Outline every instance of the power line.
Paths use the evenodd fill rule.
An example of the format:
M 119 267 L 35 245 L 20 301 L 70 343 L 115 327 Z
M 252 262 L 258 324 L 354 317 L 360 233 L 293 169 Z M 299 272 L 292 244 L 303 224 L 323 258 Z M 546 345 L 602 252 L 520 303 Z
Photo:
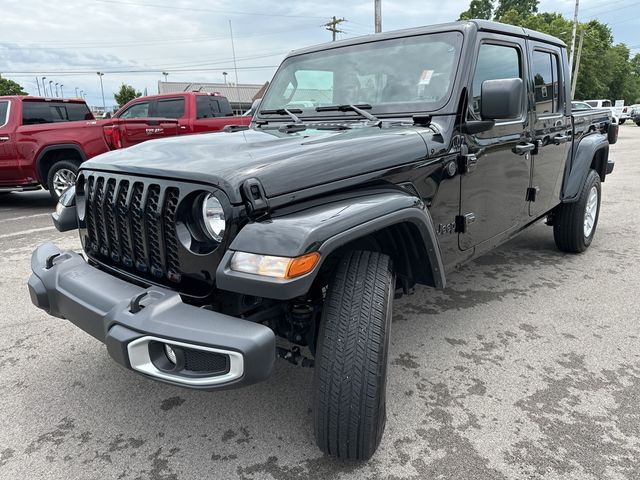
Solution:
M 28 71 L 7 71 L 5 70 L 1 73 L 14 76 L 30 76 L 42 74 L 48 75 L 63 76 L 90 75 L 95 75 L 95 70 L 89 70 L 64 71 L 56 70 Z M 101 73 L 112 75 L 123 74 L 158 73 L 162 73 L 164 69 L 138 69 L 134 70 L 105 70 Z M 233 69 L 233 66 L 227 66 L 215 68 L 193 68 L 171 69 L 171 73 L 192 72 L 223 71 Z M 255 66 L 236 67 L 240 70 L 251 70 L 277 68 L 280 65 L 261 65 Z

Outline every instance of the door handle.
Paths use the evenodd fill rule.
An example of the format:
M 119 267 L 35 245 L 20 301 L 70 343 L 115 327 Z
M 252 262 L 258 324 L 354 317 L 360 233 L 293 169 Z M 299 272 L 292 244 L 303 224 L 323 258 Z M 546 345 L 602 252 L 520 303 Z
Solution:
M 559 145 L 568 142 L 571 137 L 568 135 L 558 135 L 553 138 L 553 142 L 555 145 Z
M 0 142 L 7 142 L 11 139 L 10 138 L 9 136 L 0 136 Z
M 513 153 L 515 153 L 521 155 L 532 151 L 535 150 L 536 146 L 534 143 L 525 143 L 523 144 L 519 144 L 515 145 L 512 149 Z

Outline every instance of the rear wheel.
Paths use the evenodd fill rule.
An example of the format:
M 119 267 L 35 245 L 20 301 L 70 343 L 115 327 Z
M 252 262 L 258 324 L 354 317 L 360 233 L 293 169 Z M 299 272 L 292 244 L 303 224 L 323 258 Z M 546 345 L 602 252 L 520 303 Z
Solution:
M 595 170 L 590 170 L 584 182 L 577 201 L 572 203 L 561 204 L 555 212 L 554 225 L 554 237 L 557 247 L 564 252 L 579 253 L 585 251 L 591 243 L 595 234 L 599 214 L 601 190 L 600 178 Z
M 75 184 L 78 168 L 77 163 L 67 160 L 60 160 L 52 165 L 48 173 L 47 183 L 51 197 L 57 202 L 64 191 Z
M 316 442 L 324 453 L 344 458 L 363 460 L 371 457 L 380 443 L 386 420 L 386 380 L 389 339 L 395 283 L 390 257 L 381 253 L 365 251 L 353 251 L 342 258 L 330 283 L 323 310 L 316 356 L 314 387 L 314 426 Z

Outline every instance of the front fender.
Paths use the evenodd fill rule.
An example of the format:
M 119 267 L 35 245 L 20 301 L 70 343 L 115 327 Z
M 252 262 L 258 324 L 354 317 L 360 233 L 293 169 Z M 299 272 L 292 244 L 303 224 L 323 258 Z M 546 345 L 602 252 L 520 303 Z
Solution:
M 571 162 L 567 162 L 564 177 L 562 196 L 561 200 L 565 203 L 570 203 L 577 200 L 579 192 L 590 169 L 595 156 L 600 152 L 604 153 L 602 166 L 598 166 L 599 170 L 598 172 L 603 179 L 606 174 L 607 162 L 609 148 L 609 144 L 606 136 L 595 134 L 584 137 L 574 148 L 573 157 Z
M 385 191 L 336 199 L 326 204 L 300 209 L 263 221 L 250 223 L 241 230 L 231 244 L 216 272 L 216 281 L 218 288 L 245 294 L 276 299 L 289 299 L 306 294 L 327 257 L 338 248 L 352 241 L 382 229 L 402 223 L 409 223 L 415 226 L 427 253 L 418 268 L 429 268 L 435 287 L 443 288 L 445 284 L 444 268 L 432 220 L 428 210 L 420 199 L 403 192 Z M 320 252 L 321 260 L 311 272 L 298 278 L 283 280 L 236 272 L 230 269 L 231 257 L 235 251 L 289 257 L 295 257 L 314 251 Z

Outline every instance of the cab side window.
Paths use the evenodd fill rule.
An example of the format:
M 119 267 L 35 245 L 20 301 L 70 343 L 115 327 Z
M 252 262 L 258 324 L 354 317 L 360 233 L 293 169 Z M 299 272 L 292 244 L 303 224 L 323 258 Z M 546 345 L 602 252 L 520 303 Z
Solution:
M 470 96 L 470 116 L 476 119 L 480 119 L 481 104 L 481 91 L 482 83 L 486 80 L 517 78 L 522 78 L 522 65 L 519 49 L 511 46 L 495 44 L 481 44 L 479 51 L 472 86 L 472 90 Z
M 197 110 L 197 114 L 196 118 L 199 119 L 213 118 L 223 116 L 221 113 L 218 101 L 217 99 L 206 96 L 197 96 L 196 99 Z
M 126 109 L 120 116 L 120 118 L 127 119 L 141 118 L 145 118 L 149 116 L 149 102 L 141 102 L 133 105 Z
M 549 52 L 534 50 L 532 57 L 532 70 L 534 85 L 536 111 L 537 115 L 553 114 L 560 111 L 560 97 L 559 60 L 557 55 Z

